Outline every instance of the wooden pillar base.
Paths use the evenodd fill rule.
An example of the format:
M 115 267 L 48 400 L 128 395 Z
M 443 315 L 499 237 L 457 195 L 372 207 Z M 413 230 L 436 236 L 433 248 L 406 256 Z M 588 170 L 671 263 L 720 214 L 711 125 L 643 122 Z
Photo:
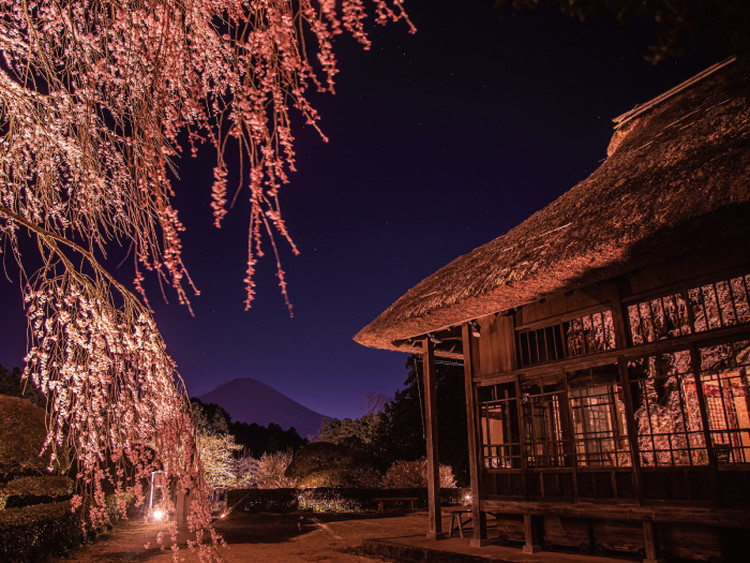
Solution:
M 666 563 L 665 559 L 659 556 L 659 552 L 658 531 L 656 525 L 650 521 L 643 521 L 642 525 L 643 529 L 645 552 L 646 557 L 643 559 L 643 563 Z
M 521 550 L 525 553 L 535 553 L 541 551 L 542 549 L 538 542 L 539 535 L 539 526 L 538 519 L 533 516 L 528 514 L 523 514 L 524 522 L 524 528 L 525 544 Z
M 498 541 L 495 539 L 491 539 L 483 538 L 476 539 L 472 538 L 469 543 L 470 547 L 484 547 L 489 545 L 493 545 Z
M 447 539 L 448 535 L 446 532 L 438 532 L 431 531 L 427 532 L 426 537 L 429 540 L 435 541 L 438 540 Z

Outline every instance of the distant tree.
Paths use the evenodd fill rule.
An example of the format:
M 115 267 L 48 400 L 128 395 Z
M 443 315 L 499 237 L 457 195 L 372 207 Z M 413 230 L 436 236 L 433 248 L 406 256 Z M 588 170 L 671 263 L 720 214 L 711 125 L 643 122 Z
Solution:
M 197 431 L 212 434 L 226 434 L 230 432 L 231 417 L 227 411 L 222 407 L 213 403 L 204 403 L 195 397 L 190 399 L 193 412 L 193 421 Z
M 361 418 L 353 419 L 347 418 L 341 419 L 324 417 L 319 434 L 315 437 L 315 441 L 329 442 L 350 448 L 365 451 L 375 443 L 382 430 L 384 416 L 382 412 L 364 414 Z
M 44 408 L 46 404 L 46 399 L 42 393 L 33 385 L 27 380 L 23 380 L 22 375 L 22 371 L 16 366 L 11 371 L 0 365 L 0 395 L 5 395 L 23 398 L 40 407 Z
M 368 487 L 377 486 L 380 480 L 380 474 L 370 465 L 369 460 L 358 451 L 328 442 L 314 442 L 301 449 L 294 457 L 286 472 L 287 476 L 297 479 L 299 486 L 307 488 L 318 487 Z
M 307 444 L 307 440 L 300 437 L 293 427 L 285 431 L 277 424 L 271 423 L 266 427 L 255 423 L 231 422 L 229 428 L 230 433 L 234 435 L 237 442 L 245 448 L 250 455 L 258 457 L 265 453 L 271 453 L 288 450 L 294 452 Z
M 365 393 L 362 401 L 361 410 L 365 415 L 370 414 L 376 414 L 383 411 L 386 404 L 393 398 L 381 393 L 369 391 Z
M 236 479 L 235 484 L 236 488 L 245 489 L 254 488 L 258 487 L 258 479 L 260 468 L 260 461 L 249 455 L 244 455 L 234 461 L 234 472 Z
M 212 489 L 229 489 L 237 487 L 237 460 L 234 454 L 243 448 L 235 442 L 233 436 L 226 434 L 211 434 L 204 431 L 198 433 L 198 449 L 204 469 L 207 483 Z
M 421 488 L 427 486 L 427 459 L 410 461 L 396 461 L 390 466 L 383 477 L 382 484 L 384 488 Z M 449 488 L 456 487 L 456 480 L 451 466 L 440 463 L 439 466 L 439 486 L 442 488 Z
M 381 471 L 385 471 L 394 461 L 401 460 L 411 461 L 423 458 L 426 452 L 424 428 L 424 396 L 421 357 L 414 355 L 409 357 L 406 364 L 408 371 L 404 389 L 397 392 L 393 400 L 386 405 L 383 414 L 383 420 L 371 449 L 376 465 Z M 468 482 L 468 447 L 463 367 L 457 364 L 438 361 L 435 366 L 438 410 L 437 416 L 438 422 L 439 454 L 440 460 L 453 467 L 460 482 Z
M 408 373 L 404 389 L 397 391 L 393 399 L 385 403 L 380 411 L 366 414 L 356 419 L 324 419 L 320 432 L 316 438 L 317 442 L 330 442 L 355 451 L 382 473 L 398 460 L 414 461 L 424 458 L 426 451 L 424 427 L 424 412 L 421 358 L 415 355 L 408 359 L 406 365 Z M 438 361 L 436 365 L 436 380 L 438 400 L 439 452 L 440 459 L 454 468 L 461 482 L 468 482 L 468 445 L 464 393 L 464 381 L 463 366 Z
M 745 0 L 663 0 L 636 1 L 632 0 L 495 0 L 498 5 L 512 4 L 515 8 L 533 8 L 545 4 L 556 7 L 564 14 L 582 20 L 593 19 L 602 15 L 614 16 L 622 24 L 637 24 L 651 28 L 655 37 L 646 58 L 655 64 L 669 58 L 681 57 L 693 49 L 707 49 L 718 57 L 733 54 L 747 54 L 750 50 L 750 3 Z
M 256 484 L 258 488 L 266 489 L 273 488 L 291 488 L 296 487 L 299 479 L 297 477 L 286 474 L 294 456 L 291 451 L 278 451 L 271 453 L 264 453 L 258 461 L 256 472 Z

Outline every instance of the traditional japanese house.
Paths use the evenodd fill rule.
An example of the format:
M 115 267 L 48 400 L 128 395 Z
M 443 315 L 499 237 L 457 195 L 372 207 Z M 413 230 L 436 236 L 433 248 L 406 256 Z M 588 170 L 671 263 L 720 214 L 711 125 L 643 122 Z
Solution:
M 602 165 L 587 179 L 507 233 L 457 259 L 416 285 L 354 338 L 367 346 L 422 354 L 426 387 L 428 458 L 433 469 L 438 461 L 433 369 L 435 355 L 462 360 L 465 368 L 475 546 L 485 543 L 487 514 L 495 515 L 502 540 L 519 542 L 525 552 L 563 547 L 600 553 L 638 554 L 647 561 L 676 558 L 750 561 L 750 407 L 750 79 L 747 65 L 732 59 L 710 68 L 681 85 L 615 119 L 615 132 Z M 430 482 L 430 537 L 441 536 L 440 510 L 433 470 Z

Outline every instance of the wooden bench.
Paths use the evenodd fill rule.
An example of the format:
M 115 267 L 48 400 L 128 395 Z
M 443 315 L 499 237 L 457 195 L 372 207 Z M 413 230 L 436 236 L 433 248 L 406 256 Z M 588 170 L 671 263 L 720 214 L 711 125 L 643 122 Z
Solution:
M 446 509 L 451 515 L 449 537 L 453 537 L 454 532 L 458 530 L 459 537 L 464 538 L 464 531 L 463 526 L 472 522 L 472 509 L 469 507 L 454 507 Z M 466 515 L 467 519 L 464 519 L 464 515 Z
M 416 497 L 377 497 L 372 500 L 378 503 L 378 511 L 382 513 L 385 512 L 385 502 L 408 502 L 410 511 L 414 511 L 414 505 L 418 498 Z

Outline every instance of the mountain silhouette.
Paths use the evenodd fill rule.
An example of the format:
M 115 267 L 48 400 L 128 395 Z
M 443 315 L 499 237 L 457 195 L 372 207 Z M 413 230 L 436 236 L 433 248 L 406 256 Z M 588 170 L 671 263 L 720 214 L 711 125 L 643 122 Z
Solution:
M 252 378 L 239 378 L 221 385 L 212 391 L 198 397 L 203 403 L 215 403 L 227 410 L 234 421 L 254 423 L 267 427 L 269 423 L 276 423 L 285 430 L 294 427 L 302 438 L 312 437 L 318 433 L 324 416 L 306 407 L 267 385 Z

